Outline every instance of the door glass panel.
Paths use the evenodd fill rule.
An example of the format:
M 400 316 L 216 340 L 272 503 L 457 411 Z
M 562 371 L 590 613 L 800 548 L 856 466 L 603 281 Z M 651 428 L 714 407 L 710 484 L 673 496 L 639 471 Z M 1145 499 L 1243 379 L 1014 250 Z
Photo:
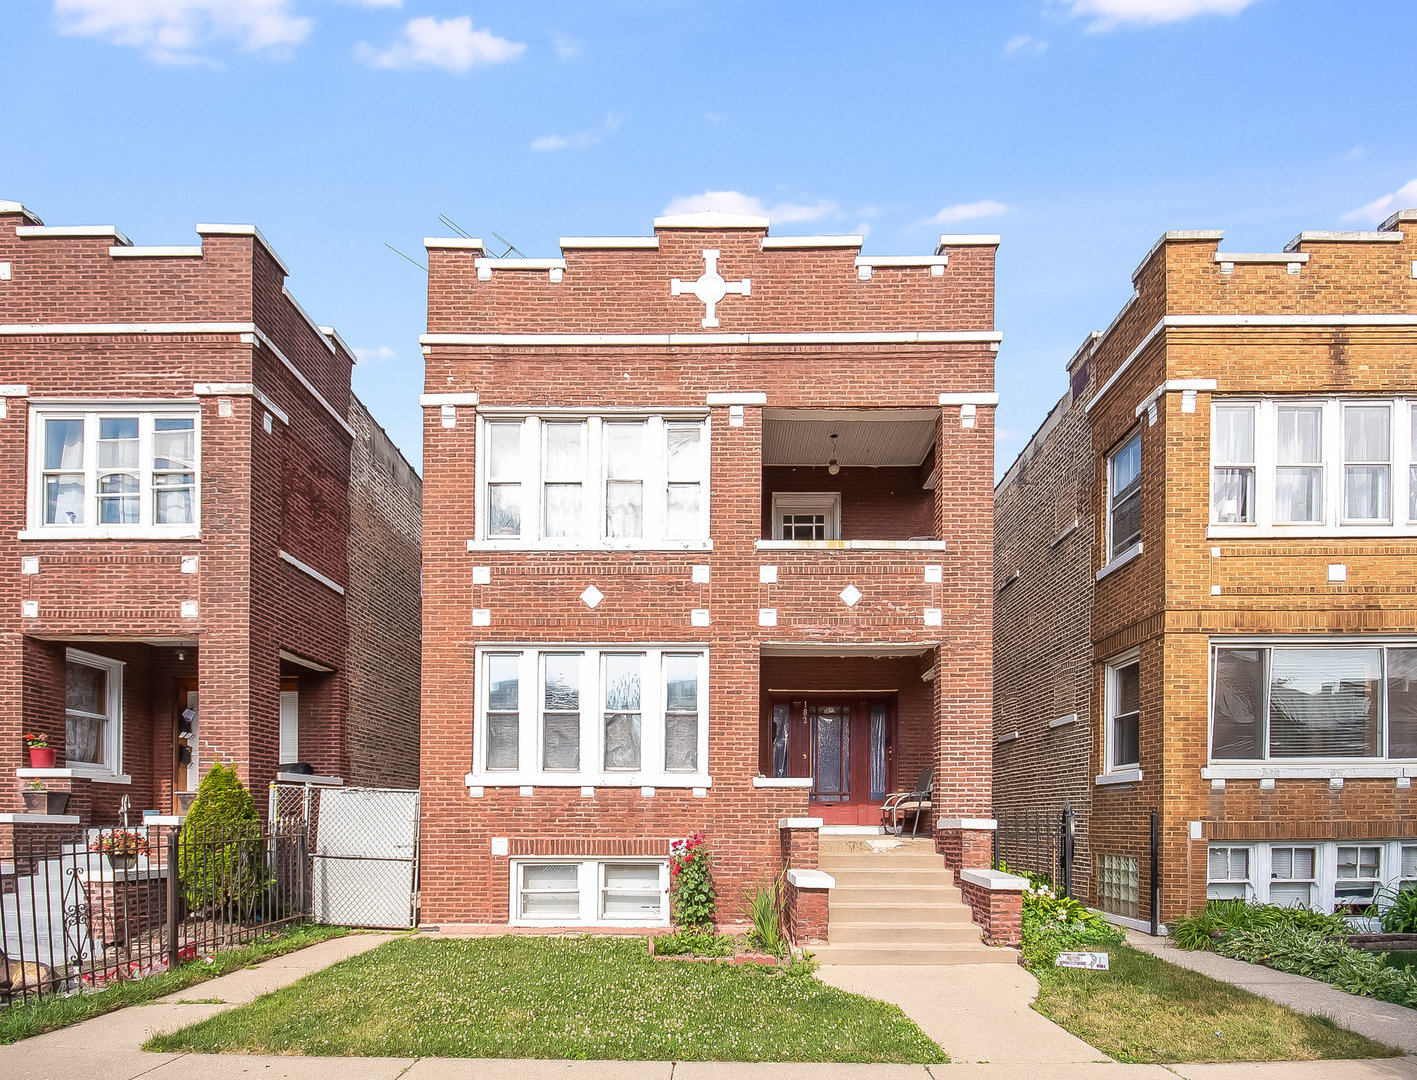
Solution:
M 790 709 L 788 703 L 774 703 L 772 713 L 772 775 L 777 778 L 787 777 Z
M 848 795 L 849 754 L 848 749 L 848 711 L 846 707 L 821 705 L 813 708 L 813 730 L 815 750 L 814 796 L 825 801 L 843 801 Z
M 872 705 L 870 717 L 870 800 L 885 800 L 887 793 L 887 769 L 886 752 L 887 718 L 885 705 Z

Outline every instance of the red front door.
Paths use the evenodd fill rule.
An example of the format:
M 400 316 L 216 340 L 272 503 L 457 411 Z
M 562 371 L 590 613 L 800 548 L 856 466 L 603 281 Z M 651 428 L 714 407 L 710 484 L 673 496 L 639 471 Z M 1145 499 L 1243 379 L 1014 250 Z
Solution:
M 812 777 L 811 798 L 812 812 L 829 824 L 880 825 L 879 807 L 895 783 L 895 705 L 889 698 L 824 695 L 791 699 L 775 699 L 772 704 L 773 766 L 775 776 Z

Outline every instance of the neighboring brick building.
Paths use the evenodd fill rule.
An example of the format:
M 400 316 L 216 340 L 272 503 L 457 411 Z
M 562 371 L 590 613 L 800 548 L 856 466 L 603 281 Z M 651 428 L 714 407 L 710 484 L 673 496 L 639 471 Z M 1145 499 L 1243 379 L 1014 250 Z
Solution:
M 0 798 L 0 811 L 20 810 L 19 786 L 33 778 L 70 791 L 68 816 L 84 823 L 114 823 L 124 797 L 134 818 L 146 809 L 173 814 L 213 760 L 234 764 L 265 809 L 264 789 L 285 764 L 305 762 L 319 775 L 347 782 L 417 784 L 419 481 L 349 390 L 353 357 L 332 329 L 316 327 L 284 287 L 285 267 L 253 226 L 199 225 L 200 247 L 135 247 L 114 227 L 47 227 L 17 203 L 0 203 L 0 476 L 6 477 L 0 509 L 0 681 L 0 770 L 12 778 Z M 58 755 L 54 769 L 30 769 L 20 734 L 44 732 Z M 6 813 L 4 831 L 33 820 Z
M 1071 390 L 1002 482 L 996 501 L 996 740 L 995 805 L 1056 807 L 1066 796 L 1088 814 L 1090 827 L 1081 855 L 1088 898 L 1112 914 L 1149 926 L 1155 873 L 1163 922 L 1198 908 L 1209 895 L 1357 910 L 1379 893 L 1417 880 L 1417 692 L 1417 374 L 1417 212 L 1405 211 L 1374 232 L 1302 233 L 1280 254 L 1223 253 L 1216 232 L 1167 232 L 1134 273 L 1136 293 L 1107 331 L 1090 339 L 1070 364 Z M 1149 816 L 1158 814 L 1158 860 L 1153 868 Z M 1079 529 L 1070 537 L 1063 526 L 1077 502 Z M 1053 726 L 1073 710 L 1081 722 Z
M 815 867 L 814 821 L 872 828 L 885 792 L 913 785 L 921 769 L 935 768 L 936 843 L 955 867 L 989 864 L 990 558 L 994 356 L 993 273 L 996 237 L 943 237 L 935 256 L 861 258 L 859 237 L 769 237 L 767 220 L 708 214 L 656 220 L 654 237 L 561 238 L 562 259 L 487 259 L 479 240 L 431 240 L 425 407 L 426 484 L 439 513 L 428 520 L 424 552 L 422 919 L 428 924 L 649 925 L 664 922 L 669 841 L 702 830 L 715 854 L 722 920 L 742 918 L 742 889 L 782 870 Z M 788 915 L 818 924 L 824 907 Z

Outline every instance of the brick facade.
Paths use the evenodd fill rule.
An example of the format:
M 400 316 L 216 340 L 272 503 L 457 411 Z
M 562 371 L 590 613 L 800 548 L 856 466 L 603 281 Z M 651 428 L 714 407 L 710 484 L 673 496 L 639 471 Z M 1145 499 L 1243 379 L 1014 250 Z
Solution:
M 1407 421 L 1391 403 L 1413 394 L 1410 360 L 1417 333 L 1417 214 L 1404 211 L 1373 233 L 1303 233 L 1281 254 L 1226 258 L 1216 233 L 1168 233 L 1147 256 L 1134 277 L 1137 295 L 1071 366 L 1078 393 L 1066 399 L 999 489 L 995 576 L 1021 575 L 997 597 L 996 733 L 1018 729 L 1020 738 L 999 754 L 995 793 L 1003 800 L 1053 802 L 1091 787 L 1089 850 L 1078 861 L 1095 872 L 1105 856 L 1137 859 L 1137 920 L 1151 920 L 1150 813 L 1159 813 L 1161 922 L 1196 909 L 1208 895 L 1207 849 L 1221 840 L 1248 851 L 1249 878 L 1233 888 L 1264 896 L 1271 886 L 1254 871 L 1273 843 L 1309 845 L 1321 862 L 1313 902 L 1333 905 L 1333 841 L 1380 841 L 1383 881 L 1396 883 L 1402 842 L 1417 839 L 1417 810 L 1409 788 L 1417 759 L 1377 755 L 1256 762 L 1211 759 L 1212 652 L 1217 642 L 1266 651 L 1283 645 L 1401 646 L 1417 639 L 1411 601 L 1417 536 L 1409 524 L 1407 447 L 1389 436 L 1392 525 L 1281 526 L 1218 523 L 1211 510 L 1212 407 L 1219 405 L 1267 407 L 1333 399 L 1333 418 L 1346 401 L 1384 399 L 1405 433 Z M 1100 785 L 1092 778 L 1107 773 L 1105 728 L 1107 661 L 1135 648 L 1140 662 L 1140 776 Z M 1141 434 L 1141 550 L 1128 561 L 1106 558 L 1107 456 L 1137 432 Z M 1050 582 L 1039 529 L 1026 526 L 1027 508 L 1070 499 L 1079 490 L 1089 564 L 1067 563 Z M 1055 749 L 1060 733 L 1042 728 L 1043 713 L 1057 713 L 1059 693 L 1084 702 L 1086 730 L 1069 737 L 1089 744 L 1087 761 Z M 1257 429 L 1256 507 L 1274 491 L 1274 435 Z M 1068 658 L 1061 672 L 1041 671 L 1039 659 L 1059 640 Z M 1398 709 L 1400 685 L 1368 691 L 1372 709 L 1391 695 Z M 1088 656 L 1078 659 L 1082 611 L 1090 621 Z M 1029 603 L 1046 605 L 1043 622 L 1028 617 Z M 1343 470 L 1341 443 L 1324 468 Z
M 919 262 L 859 268 L 854 245 L 784 247 L 767 236 L 766 224 L 690 221 L 659 222 L 652 239 L 565 244 L 563 262 L 503 263 L 466 241 L 430 241 L 429 333 L 426 337 L 425 456 L 429 503 L 440 508 L 424 524 L 422 912 L 432 925 L 507 923 L 516 852 L 588 859 L 604 855 L 666 856 L 670 839 L 703 830 L 713 850 L 722 922 L 742 920 L 744 889 L 784 868 L 778 819 L 817 815 L 804 786 L 771 786 L 771 694 L 876 693 L 900 716 L 894 766 L 903 787 L 927 764 L 937 770 L 936 813 L 978 817 L 989 812 L 989 566 L 993 419 L 993 245 L 944 237 L 938 274 Z M 479 648 L 660 645 L 707 648 L 707 782 L 692 788 L 625 777 L 616 782 L 508 783 L 478 768 Z M 579 411 L 656 410 L 695 409 L 708 421 L 709 543 L 610 550 L 594 542 L 520 550 L 479 540 L 477 425 L 504 410 L 573 418 Z M 918 455 L 868 468 L 846 454 L 839 475 L 826 472 L 826 433 L 810 461 L 765 454 L 765 434 L 807 415 L 865 424 L 874 409 L 926 428 Z M 842 545 L 768 545 L 772 491 L 841 492 Z M 670 279 L 699 279 L 710 249 L 725 280 L 751 279 L 751 292 L 717 302 L 718 328 L 704 328 L 705 304 L 693 295 L 672 295 Z M 522 691 L 521 723 L 536 722 L 535 687 Z M 590 584 L 604 596 L 593 608 L 580 598 Z M 839 597 L 848 584 L 862 593 L 853 607 Z
M 349 390 L 353 357 L 333 331 L 316 327 L 284 288 L 285 267 L 251 226 L 199 226 L 201 247 L 136 249 L 114 228 L 48 229 L 18 203 L 0 206 L 0 261 L 10 273 L 0 284 L 0 379 L 6 394 L 0 420 L 0 694 L 0 772 L 11 777 L 27 766 L 21 731 L 42 731 L 57 749 L 59 772 L 41 779 L 72 791 L 68 812 L 86 823 L 114 821 L 125 796 L 134 816 L 146 808 L 170 814 L 189 777 L 178 769 L 178 727 L 188 685 L 198 696 L 195 760 L 202 771 L 217 759 L 234 765 L 265 808 L 265 787 L 277 774 L 281 680 L 298 680 L 299 756 L 318 773 L 364 782 L 417 782 L 417 481 Z M 36 489 L 45 416 L 78 415 L 90 440 L 101 436 L 100 414 L 195 417 L 199 524 L 162 531 L 145 523 L 97 530 L 93 480 L 82 496 L 80 537 L 46 524 Z M 66 751 L 66 658 L 71 648 L 122 663 L 121 746 L 105 775 L 73 773 Z M 0 811 L 20 810 L 19 783 L 13 779 L 0 796 Z M 375 651 L 391 660 L 380 688 L 368 670 Z M 369 567 L 382 524 L 396 543 Z M 77 468 L 105 467 L 89 443 Z M 155 498 L 142 471 L 137 499 Z

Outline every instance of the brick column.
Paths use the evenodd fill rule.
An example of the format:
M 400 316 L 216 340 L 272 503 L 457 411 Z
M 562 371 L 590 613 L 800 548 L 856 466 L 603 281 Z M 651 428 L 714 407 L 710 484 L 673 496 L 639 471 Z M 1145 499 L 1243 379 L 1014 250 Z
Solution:
M 780 839 L 785 868 L 798 869 L 816 869 L 818 865 L 819 831 L 823 823 L 823 818 L 779 818 Z
M 819 870 L 789 869 L 786 873 L 784 883 L 784 927 L 789 938 L 797 945 L 824 944 L 828 939 L 829 905 L 829 891 L 836 885 L 833 877 Z
M 997 820 L 990 818 L 939 818 L 935 822 L 935 849 L 943 855 L 947 869 L 953 870 L 956 884 L 960 883 L 961 871 L 967 869 L 992 869 L 993 835 L 997 827 Z
M 1016 947 L 1021 944 L 1021 920 L 1022 892 L 1028 885 L 1028 880 L 1018 876 L 991 870 L 967 869 L 955 875 L 960 882 L 964 902 L 970 906 L 975 923 L 982 928 L 984 941 L 988 944 Z

